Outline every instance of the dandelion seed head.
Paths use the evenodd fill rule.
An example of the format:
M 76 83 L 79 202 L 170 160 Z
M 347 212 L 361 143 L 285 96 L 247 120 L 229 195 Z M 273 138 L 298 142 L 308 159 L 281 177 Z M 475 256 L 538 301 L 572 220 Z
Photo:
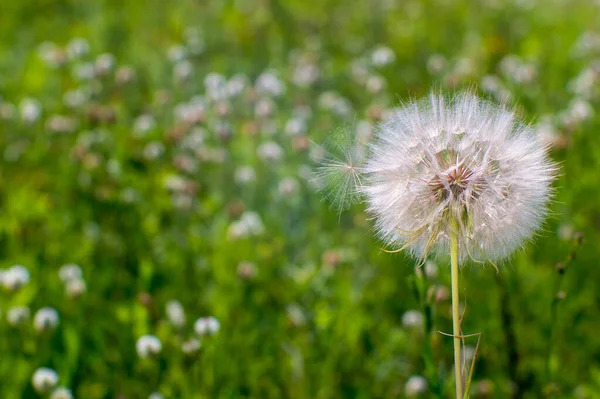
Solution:
M 421 376 L 415 375 L 410 377 L 407 381 L 405 385 L 405 395 L 410 398 L 419 396 L 427 392 L 428 387 L 427 380 Z
M 194 330 L 197 335 L 202 336 L 209 335 L 213 335 L 217 333 L 220 328 L 220 324 L 218 320 L 212 316 L 204 317 L 200 318 L 195 322 L 194 326 Z
M 49 307 L 43 307 L 36 312 L 33 322 L 35 330 L 39 332 L 44 332 L 55 329 L 59 323 L 59 315 L 57 311 L 53 308 Z
M 7 322 L 13 327 L 17 326 L 22 325 L 28 321 L 30 317 L 30 309 L 25 306 L 17 306 L 9 309 L 6 314 Z
M 136 345 L 136 350 L 140 358 L 146 358 L 158 355 L 162 349 L 162 344 L 159 338 L 153 335 L 144 335 L 137 340 Z
M 58 382 L 58 374 L 53 369 L 42 367 L 35 371 L 32 377 L 32 384 L 37 393 L 44 393 L 48 392 L 56 386 Z
M 50 396 L 50 399 L 73 399 L 73 395 L 71 391 L 71 390 L 65 387 L 57 387 L 57 388 L 53 390 Z
M 479 261 L 498 260 L 508 256 L 538 229 L 546 213 L 546 207 L 552 193 L 551 184 L 557 169 L 547 157 L 546 148 L 537 137 L 533 129 L 518 122 L 513 112 L 478 98 L 466 92 L 450 99 L 433 93 L 428 99 L 409 103 L 397 110 L 395 118 L 380 126 L 361 174 L 360 193 L 365 196 L 369 211 L 374 217 L 379 236 L 390 245 L 408 249 L 414 257 L 423 258 L 429 253 L 448 253 L 450 230 L 457 228 L 460 242 L 459 258 L 462 262 L 470 258 Z M 453 227 L 452 221 L 456 221 L 459 227 Z

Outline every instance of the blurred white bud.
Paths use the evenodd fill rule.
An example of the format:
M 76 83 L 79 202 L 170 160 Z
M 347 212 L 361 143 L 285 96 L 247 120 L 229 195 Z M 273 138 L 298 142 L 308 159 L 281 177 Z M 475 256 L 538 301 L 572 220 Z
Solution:
M 136 345 L 136 350 L 140 358 L 146 358 L 157 355 L 161 352 L 162 348 L 162 344 L 159 338 L 153 335 L 144 335 L 137 340 Z
M 219 331 L 220 327 L 220 322 L 214 317 L 211 316 L 207 317 L 199 318 L 194 324 L 194 330 L 196 334 L 201 336 L 210 335 L 214 335 Z
M 32 377 L 32 384 L 36 392 L 40 394 L 46 393 L 50 391 L 57 385 L 59 377 L 57 373 L 52 369 L 43 367 L 37 369 L 34 373 Z
M 30 316 L 30 309 L 25 306 L 17 306 L 10 308 L 7 312 L 7 316 L 6 314 L 8 324 L 14 327 L 25 324 L 29 320 Z
M 409 310 L 404 313 L 402 317 L 402 325 L 407 328 L 420 328 L 423 324 L 423 316 L 421 312 L 417 310 Z
M 374 49 L 371 55 L 371 62 L 373 66 L 377 67 L 381 67 L 386 66 L 392 64 L 396 60 L 396 56 L 393 50 L 388 47 L 381 45 Z
M 427 69 L 430 74 L 435 75 L 441 74 L 446 68 L 447 64 L 446 58 L 440 54 L 434 54 L 429 57 L 427 64 Z
M 278 193 L 282 196 L 289 199 L 298 193 L 300 186 L 298 182 L 295 178 L 290 177 L 286 177 L 279 182 L 278 189 Z
M 428 386 L 427 380 L 424 377 L 415 375 L 410 377 L 406 382 L 404 391 L 406 396 L 410 398 L 419 396 L 427 392 Z
M 95 73 L 100 76 L 106 75 L 115 67 L 116 63 L 116 59 L 114 55 L 109 53 L 100 54 L 96 59 L 94 67 Z
M 185 324 L 186 318 L 184 309 L 182 305 L 179 301 L 175 300 L 170 300 L 166 305 L 166 313 L 170 323 L 177 328 L 182 328 Z
M 14 265 L 3 273 L 2 279 L 1 281 L 4 288 L 10 291 L 17 291 L 29 282 L 30 278 L 30 274 L 26 267 L 19 265 Z
M 189 355 L 196 353 L 201 347 L 201 341 L 195 338 L 191 338 L 191 339 L 184 341 L 181 348 L 184 354 Z
M 173 45 L 175 46 L 171 46 L 168 50 L 168 58 L 171 62 L 176 63 L 183 61 L 187 56 L 187 52 L 185 47 L 182 45 Z
M 83 38 L 74 38 L 69 41 L 66 48 L 67 57 L 72 60 L 81 58 L 89 53 L 90 48 L 89 44 L 87 40 Z
M 175 77 L 178 81 L 184 81 L 190 78 L 193 72 L 193 66 L 191 62 L 187 60 L 183 60 L 175 64 L 173 72 Z
M 87 291 L 87 287 L 85 281 L 80 278 L 72 279 L 67 282 L 65 288 L 66 295 L 71 298 L 79 298 Z
M 80 266 L 76 264 L 70 263 L 71 264 L 66 264 L 61 267 L 58 272 L 59 278 L 63 283 L 65 283 L 71 280 L 77 279 L 81 279 L 83 274 Z
M 19 106 L 19 110 L 21 118 L 24 122 L 28 124 L 32 124 L 36 122 L 40 117 L 42 113 L 42 108 L 41 104 L 38 100 L 31 98 L 25 98 L 20 102 Z
M 261 94 L 276 97 L 282 95 L 285 91 L 285 87 L 283 83 L 277 76 L 273 71 L 266 71 L 260 75 L 257 79 L 255 83 L 255 87 L 258 93 Z
M 148 160 L 154 160 L 160 157 L 164 154 L 165 151 L 165 147 L 163 143 L 159 141 L 155 141 L 148 143 L 144 148 L 143 153 L 144 157 Z
M 59 322 L 59 315 L 57 311 L 53 308 L 49 307 L 43 307 L 37 311 L 34 317 L 33 324 L 36 331 L 40 332 L 44 332 L 49 331 L 54 329 L 58 326 Z
M 240 166 L 235 170 L 234 175 L 234 179 L 237 183 L 241 185 L 245 185 L 256 180 L 256 174 L 254 170 L 251 166 Z
M 424 268 L 425 274 L 429 279 L 433 279 L 437 277 L 438 273 L 438 268 L 437 264 L 433 261 L 429 260 L 425 263 Z
M 165 399 L 165 398 L 161 393 L 157 392 L 153 392 L 153 393 L 149 395 L 148 399 Z
M 257 149 L 257 153 L 260 158 L 264 161 L 271 162 L 277 162 L 281 160 L 283 156 L 283 149 L 276 143 L 272 141 L 268 141 L 259 145 Z
M 156 127 L 156 123 L 155 119 L 152 115 L 148 114 L 144 114 L 137 117 L 134 123 L 133 134 L 134 137 L 139 138 L 146 136 L 147 133 L 152 130 Z
M 52 391 L 51 396 L 50 394 L 50 399 L 73 399 L 73 395 L 70 389 L 69 389 L 65 387 L 58 387 Z

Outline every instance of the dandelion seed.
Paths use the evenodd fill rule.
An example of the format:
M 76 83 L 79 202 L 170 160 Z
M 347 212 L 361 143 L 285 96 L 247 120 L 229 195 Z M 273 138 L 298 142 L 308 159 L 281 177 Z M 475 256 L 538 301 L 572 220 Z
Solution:
M 46 393 L 53 389 L 57 385 L 59 377 L 57 373 L 52 369 L 43 367 L 36 370 L 32 377 L 32 384 L 36 392 L 40 394 Z
M 316 173 L 316 179 L 321 191 L 334 209 L 340 212 L 348 208 L 360 199 L 359 190 L 361 190 L 363 182 L 363 169 L 365 157 L 365 149 L 357 140 L 353 133 L 348 130 L 339 130 L 333 136 L 324 146 L 325 152 L 323 155 L 317 154 L 317 160 L 321 165 Z

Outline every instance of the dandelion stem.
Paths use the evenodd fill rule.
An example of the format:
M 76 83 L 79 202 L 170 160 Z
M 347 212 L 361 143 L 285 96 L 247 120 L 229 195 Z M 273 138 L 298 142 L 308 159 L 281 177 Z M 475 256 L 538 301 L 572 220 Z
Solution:
M 451 271 L 452 310 L 454 345 L 454 370 L 455 374 L 456 396 L 457 399 L 462 399 L 463 397 L 462 372 L 461 361 L 461 330 L 460 326 L 461 322 L 459 310 L 459 276 L 458 253 L 458 223 L 454 218 L 451 224 L 450 239 Z

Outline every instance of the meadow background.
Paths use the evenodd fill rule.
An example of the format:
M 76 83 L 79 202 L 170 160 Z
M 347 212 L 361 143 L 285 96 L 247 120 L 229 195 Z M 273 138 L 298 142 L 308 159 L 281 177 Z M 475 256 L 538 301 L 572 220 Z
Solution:
M 422 97 L 434 88 L 443 92 L 467 88 L 513 108 L 549 142 L 552 158 L 562 165 L 545 231 L 496 271 L 492 266 L 467 265 L 461 275 L 467 307 L 463 331 L 483 333 L 472 397 L 483 398 L 600 398 L 600 276 L 598 243 L 600 224 L 600 149 L 598 105 L 600 101 L 600 3 L 596 1 L 358 0 L 291 0 L 137 1 L 34 0 L 1 2 L 0 9 L 0 364 L 1 398 L 88 398 L 439 398 L 452 396 L 452 340 L 436 332 L 451 331 L 448 258 L 433 259 L 416 272 L 411 258 L 383 252 L 361 205 L 339 213 L 325 202 L 313 175 L 321 148 L 341 126 L 365 139 L 402 99 Z M 64 391 L 45 391 L 32 377 L 39 367 L 53 368 Z M 160 352 L 152 339 L 137 341 L 148 333 L 161 340 Z

